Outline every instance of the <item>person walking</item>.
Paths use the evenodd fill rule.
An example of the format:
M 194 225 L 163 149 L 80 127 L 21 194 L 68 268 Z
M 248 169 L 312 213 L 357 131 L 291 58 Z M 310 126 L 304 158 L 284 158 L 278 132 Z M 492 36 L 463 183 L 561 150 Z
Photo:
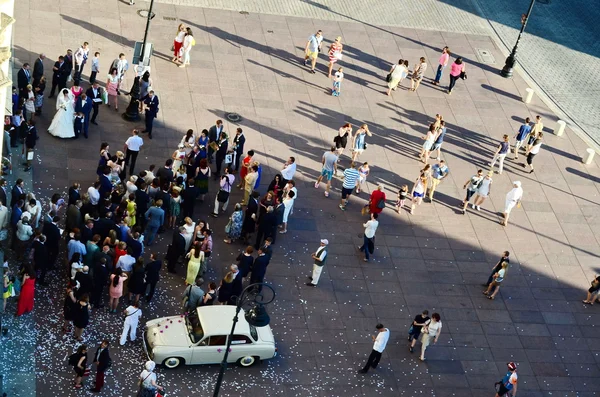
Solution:
M 542 121 L 542 117 L 540 115 L 536 115 L 536 120 L 533 126 L 530 134 L 528 140 L 526 151 L 525 155 L 529 154 L 529 152 L 538 136 L 543 130 L 544 126 Z
M 108 339 L 104 339 L 100 345 L 97 349 L 94 358 L 94 363 L 96 366 L 96 374 L 95 383 L 94 387 L 89 390 L 95 393 L 99 393 L 104 385 L 105 377 L 105 372 L 110 368 L 112 364 L 112 360 L 108 348 L 110 343 Z
M 188 258 L 186 277 L 185 281 L 186 285 L 193 285 L 195 282 L 198 276 L 202 276 L 204 272 L 203 265 L 205 261 L 204 253 L 201 249 L 201 242 L 196 241 L 193 246 L 191 250 L 187 253 L 186 258 Z
M 497 392 L 495 397 L 516 397 L 517 393 L 517 386 L 518 382 L 517 367 L 514 362 L 508 362 L 507 365 L 508 371 L 501 381 L 494 383 L 498 388 Z
M 377 187 L 371 194 L 370 199 L 368 203 L 369 211 L 370 214 L 380 214 L 385 207 L 386 201 L 386 196 L 384 191 L 384 187 L 382 183 L 378 183 Z
M 76 374 L 74 387 L 77 389 L 82 389 L 82 379 L 86 372 L 87 366 L 87 345 L 83 344 L 77 348 L 76 353 L 72 354 L 69 358 L 68 363 L 73 366 L 73 368 Z
M 420 161 L 424 163 L 424 164 L 428 164 L 430 154 L 432 150 L 435 141 L 438 135 L 436 125 L 432 123 L 429 127 L 427 132 L 425 136 L 421 136 L 424 141 L 421 152 L 420 151 L 419 157 Z
M 358 183 L 361 176 L 360 172 L 356 168 L 356 164 L 351 164 L 351 166 L 345 169 L 343 175 L 343 180 L 341 200 L 339 207 L 341 210 L 345 210 L 354 189 L 355 188 L 360 191 Z M 368 173 L 368 165 L 367 167 L 367 175 Z
M 313 186 L 318 190 L 320 183 L 324 178 L 326 182 L 326 188 L 324 193 L 325 197 L 329 197 L 329 194 L 331 186 L 331 181 L 335 170 L 338 157 L 335 146 L 332 146 L 329 152 L 325 152 L 322 157 L 322 170 L 320 175 Z
M 417 179 L 413 185 L 411 193 L 412 200 L 410 214 L 413 215 L 416 208 L 418 206 L 422 203 L 423 198 L 427 191 L 427 187 L 429 180 L 425 174 L 421 174 Z
M 437 313 L 433 313 L 431 317 L 431 321 L 423 327 L 423 332 L 421 338 L 421 344 L 422 342 L 420 360 L 425 362 L 425 352 L 427 348 L 433 340 L 434 345 L 438 341 L 441 331 L 442 327 L 441 316 Z
M 327 254 L 329 241 L 326 239 L 320 239 L 320 246 L 315 253 L 311 255 L 311 256 L 314 261 L 312 271 L 312 276 L 308 277 L 310 281 L 306 285 L 311 287 L 315 287 L 317 286 L 325 264 L 327 260 Z
M 126 153 L 125 166 L 129 165 L 129 171 L 130 175 L 135 175 L 134 170 L 136 162 L 140 149 L 143 144 L 143 139 L 139 135 L 139 129 L 132 129 L 132 136 L 126 140 L 124 149 Z
M 458 57 L 452 65 L 450 71 L 449 75 L 450 81 L 448 88 L 448 94 L 451 95 L 453 89 L 456 83 L 459 78 L 464 79 L 466 78 L 466 72 L 465 65 L 463 61 L 462 57 Z
M 339 35 L 331 45 L 328 52 L 329 61 L 328 70 L 328 78 L 331 79 L 332 77 L 332 73 L 333 65 L 337 62 L 342 59 L 343 46 L 341 42 L 343 38 Z
M 521 186 L 521 182 L 516 180 L 513 184 L 513 189 L 507 193 L 505 203 L 505 207 L 503 215 L 505 217 L 501 223 L 503 226 L 507 226 L 510 214 L 512 210 L 515 206 L 520 206 L 523 194 L 523 190 Z
M 125 318 L 123 331 L 120 340 L 120 345 L 123 346 L 127 341 L 127 337 L 129 333 L 130 342 L 134 342 L 136 338 L 136 333 L 139 321 L 142 315 L 142 312 L 137 301 L 126 308 L 123 312 Z
M 369 254 L 374 254 L 374 240 L 375 234 L 379 224 L 378 219 L 378 213 L 371 213 L 371 219 L 362 225 L 365 228 L 363 238 L 363 245 L 358 247 L 359 251 L 363 252 L 364 250 L 365 256 L 364 261 L 369 263 Z
M 518 132 L 514 135 L 515 140 L 514 153 L 515 154 L 514 159 L 518 159 L 519 150 L 523 145 L 524 142 L 528 137 L 532 130 L 532 126 L 530 124 L 530 119 L 531 118 L 527 117 L 524 124 L 520 127 Z
M 505 262 L 510 263 L 510 259 L 509 258 L 510 254 L 509 251 L 504 251 L 502 256 L 498 262 L 497 263 L 492 269 L 492 271 L 487 281 L 483 286 L 488 287 L 492 282 L 495 274 L 502 268 L 502 264 Z
M 441 182 L 443 180 L 447 177 L 449 173 L 449 169 L 446 164 L 444 160 L 438 160 L 440 161 L 432 166 L 431 177 L 430 179 L 428 198 L 431 203 L 433 200 L 433 196 L 437 187 Z
M 437 136 L 431 148 L 430 153 L 437 151 L 437 153 L 436 157 L 429 157 L 432 159 L 436 160 L 441 159 L 441 146 L 442 146 L 447 129 L 444 124 L 446 124 L 444 120 L 439 120 L 439 125 L 437 131 Z
M 352 150 L 352 157 L 351 164 L 355 163 L 367 147 L 366 140 L 366 136 L 372 137 L 372 133 L 370 132 L 367 124 L 363 124 L 356 132 L 353 138 L 352 147 L 351 152 Z
M 416 92 L 423 78 L 428 65 L 427 65 L 425 57 L 421 57 L 419 61 L 419 64 L 416 64 L 413 70 L 413 74 L 411 80 L 411 87 L 410 91 Z
M 533 158 L 538 154 L 542 144 L 543 133 L 539 132 L 537 137 L 528 152 L 526 162 L 530 169 L 529 173 L 533 173 L 534 171 L 533 162 Z M 524 167 L 526 167 L 526 163 L 520 164 Z
M 99 72 L 99 62 L 100 52 L 95 52 L 91 62 L 91 71 L 89 81 L 90 86 L 96 82 L 97 73 Z
M 483 179 L 483 170 L 479 169 L 475 175 L 474 175 L 468 180 L 464 183 L 463 189 L 466 189 L 466 194 L 465 198 L 462 203 L 462 212 L 463 216 L 466 212 L 466 209 L 470 200 L 476 193 Z
M 499 162 L 499 167 L 498 174 L 502 174 L 503 168 L 504 159 L 508 153 L 510 148 L 509 135 L 503 135 L 503 141 L 499 145 L 497 149 L 491 162 L 489 163 L 492 171 L 497 161 Z
M 404 60 L 400 59 L 397 64 L 392 66 L 386 78 L 388 82 L 387 86 L 388 88 L 386 94 L 391 97 L 391 91 L 396 90 L 406 71 L 406 67 L 404 65 Z
M 318 55 L 321 50 L 323 38 L 324 38 L 321 30 L 318 30 L 314 35 L 310 36 L 305 47 L 305 51 L 304 64 L 306 67 L 310 63 L 311 68 L 309 72 L 315 74 L 315 68 Z
M 493 279 L 486 290 L 482 293 L 488 297 L 488 299 L 493 300 L 499 291 L 501 284 L 504 280 L 508 266 L 509 266 L 508 262 L 502 262 L 501 268 L 492 276 Z
M 443 71 L 447 65 L 449 59 L 450 53 L 450 49 L 446 46 L 442 49 L 442 53 L 439 59 L 439 63 L 435 78 L 434 79 L 432 83 L 434 85 L 439 85 L 442 75 Z
M 416 342 L 419 338 L 421 334 L 423 327 L 428 325 L 431 320 L 428 314 L 428 310 L 424 310 L 423 312 L 415 317 L 409 329 L 409 334 L 408 339 L 410 343 L 409 350 L 412 354 L 413 353 Z
M 480 205 L 488 198 L 491 193 L 491 186 L 493 181 L 492 177 L 494 173 L 493 171 L 489 171 L 485 177 L 483 178 L 476 191 L 476 195 L 472 204 L 472 208 L 478 210 L 476 211 L 481 211 Z
M 390 336 L 390 330 L 380 323 L 375 326 L 378 332 L 374 337 L 372 334 L 371 338 L 373 342 L 373 348 L 365 365 L 362 370 L 357 371 L 362 374 L 366 374 L 370 368 L 376 369 L 380 361 L 383 351 L 384 351 Z

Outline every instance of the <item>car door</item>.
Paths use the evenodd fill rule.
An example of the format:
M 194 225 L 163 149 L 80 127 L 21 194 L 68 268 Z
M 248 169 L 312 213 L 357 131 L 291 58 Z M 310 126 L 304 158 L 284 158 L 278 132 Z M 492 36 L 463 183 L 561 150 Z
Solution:
M 240 358 L 247 356 L 253 356 L 257 355 L 253 343 L 249 337 L 245 335 L 234 335 L 231 342 L 229 357 L 228 362 L 236 361 Z
M 214 336 L 206 337 L 200 341 L 197 345 L 193 347 L 192 359 L 194 364 L 213 364 L 221 362 L 226 349 L 227 335 L 212 335 Z

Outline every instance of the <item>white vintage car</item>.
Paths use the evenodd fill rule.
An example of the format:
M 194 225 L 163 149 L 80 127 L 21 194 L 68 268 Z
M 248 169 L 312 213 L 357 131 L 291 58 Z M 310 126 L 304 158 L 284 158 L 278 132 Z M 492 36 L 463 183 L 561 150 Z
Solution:
M 155 319 L 146 323 L 143 340 L 144 344 L 144 349 L 149 359 L 168 368 L 175 368 L 183 364 L 191 365 L 204 364 L 216 364 L 222 361 L 235 314 L 236 307 L 227 305 L 201 306 L 187 316 L 181 315 Z M 245 321 L 243 309 L 239 315 L 228 358 L 229 363 L 237 362 L 241 365 L 247 367 L 252 365 L 258 360 L 270 359 L 276 356 L 277 352 L 272 331 L 269 326 L 257 328 Z

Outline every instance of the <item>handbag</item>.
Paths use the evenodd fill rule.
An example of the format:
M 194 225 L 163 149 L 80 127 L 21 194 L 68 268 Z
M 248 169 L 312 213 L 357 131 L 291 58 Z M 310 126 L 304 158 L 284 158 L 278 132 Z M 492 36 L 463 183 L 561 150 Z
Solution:
M 225 162 L 226 164 L 230 164 L 233 163 L 233 154 L 226 154 L 225 158 Z
M 363 207 L 361 210 L 361 215 L 365 215 L 369 213 L 369 206 L 368 204 L 364 206 Z
M 462 71 L 460 74 L 460 78 L 463 80 L 466 80 L 467 79 L 467 75 L 465 71 Z
M 230 233 L 232 224 L 232 220 L 230 218 L 230 220 L 225 227 L 225 233 L 228 234 Z
M 392 78 L 392 73 L 389 73 L 386 77 L 386 82 L 389 82 L 387 83 L 391 82 Z
M 378 209 L 384 209 L 385 207 L 385 201 L 383 198 L 381 199 L 377 202 L 377 205 L 376 205 Z
M 230 192 L 224 191 L 226 190 L 220 189 L 217 195 L 217 201 L 221 203 L 223 203 L 227 202 L 229 198 Z M 227 184 L 230 186 L 229 178 L 227 178 Z

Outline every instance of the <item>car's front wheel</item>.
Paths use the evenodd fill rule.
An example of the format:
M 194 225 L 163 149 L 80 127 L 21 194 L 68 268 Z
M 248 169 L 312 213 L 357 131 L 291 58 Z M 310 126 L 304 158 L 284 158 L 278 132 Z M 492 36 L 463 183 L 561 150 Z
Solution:
M 182 358 L 176 357 L 169 357 L 163 361 L 163 365 L 167 368 L 172 369 L 174 369 L 178 367 L 183 364 L 184 364 L 184 360 Z
M 247 356 L 240 358 L 238 362 L 241 366 L 245 367 L 249 367 L 255 364 L 258 360 L 258 358 L 253 356 Z

